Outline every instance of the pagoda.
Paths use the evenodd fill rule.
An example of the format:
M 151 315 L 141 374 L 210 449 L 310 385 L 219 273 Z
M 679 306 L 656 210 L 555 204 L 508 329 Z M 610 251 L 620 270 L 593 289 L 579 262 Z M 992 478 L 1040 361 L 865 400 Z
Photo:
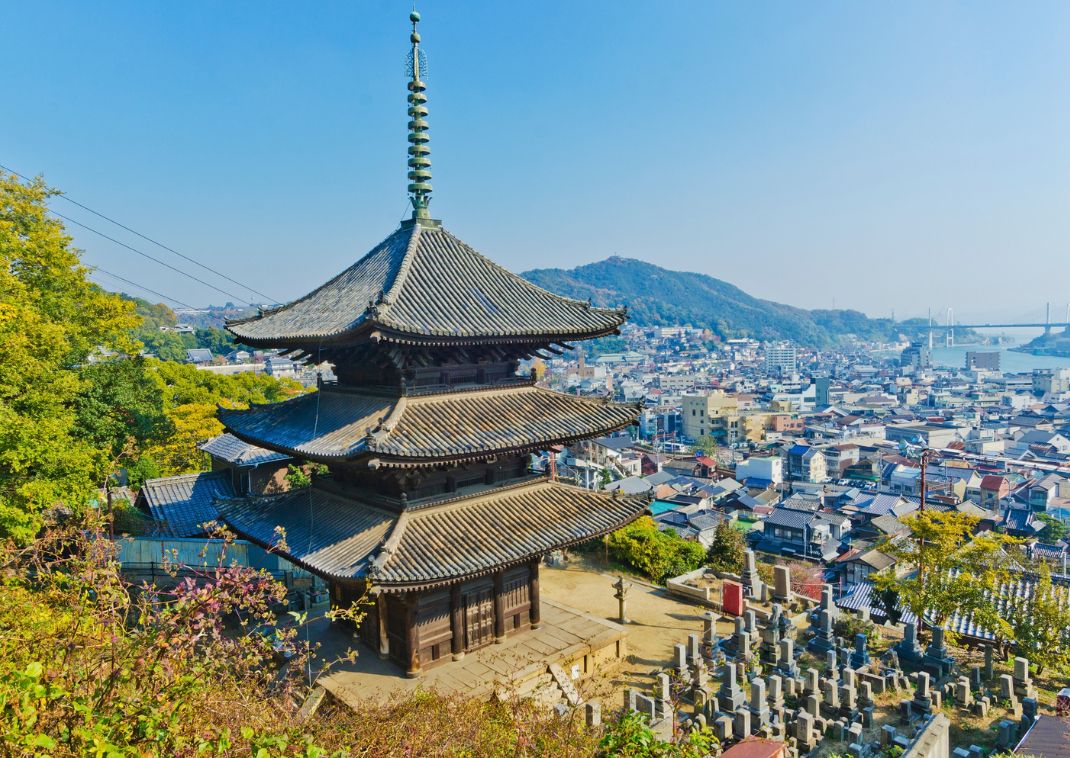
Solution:
M 284 402 L 218 412 L 228 432 L 253 445 L 327 466 L 329 474 L 315 477 L 310 487 L 278 494 L 227 500 L 220 504 L 220 516 L 241 536 L 275 551 L 329 582 L 332 607 L 346 607 L 370 593 L 374 600 L 360 627 L 360 636 L 383 656 L 396 659 L 409 675 L 540 625 L 539 566 L 546 553 L 596 538 L 629 523 L 645 511 L 646 499 L 586 490 L 532 470 L 532 453 L 619 430 L 635 422 L 638 407 L 546 390 L 518 371 L 522 360 L 563 354 L 573 342 L 618 333 L 627 313 L 553 295 L 496 265 L 449 232 L 428 213 L 432 190 L 423 56 L 416 12 L 412 13 L 409 95 L 408 174 L 412 216 L 359 261 L 304 297 L 226 325 L 241 343 L 332 363 L 337 382 L 320 382 L 319 390 Z

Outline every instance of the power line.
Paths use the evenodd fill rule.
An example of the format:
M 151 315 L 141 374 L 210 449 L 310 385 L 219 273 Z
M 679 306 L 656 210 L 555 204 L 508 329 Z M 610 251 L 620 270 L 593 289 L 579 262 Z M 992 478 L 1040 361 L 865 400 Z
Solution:
M 264 298 L 269 302 L 274 303 L 280 301 L 254 289 L 247 285 L 234 279 L 211 267 L 121 223 L 112 218 L 89 207 L 77 201 L 63 193 L 59 193 L 57 196 L 153 244 L 178 256 L 228 281 Z M 14 170 L 0 164 L 0 168 L 26 181 L 31 181 L 29 178 Z
M 250 304 L 245 299 L 209 283 L 161 260 L 84 224 L 55 211 L 50 209 L 50 213 L 78 226 L 99 236 L 163 266 L 192 280 L 245 304 Z
M 174 298 L 168 296 L 142 285 L 110 272 L 98 266 L 92 266 L 93 269 L 113 278 L 174 303 L 183 307 L 193 310 L 197 310 L 197 308 Z

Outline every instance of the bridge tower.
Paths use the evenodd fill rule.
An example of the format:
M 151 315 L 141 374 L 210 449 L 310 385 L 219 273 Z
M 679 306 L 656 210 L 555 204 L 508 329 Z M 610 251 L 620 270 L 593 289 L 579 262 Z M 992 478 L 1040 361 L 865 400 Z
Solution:
M 946 347 L 954 347 L 953 308 L 949 306 L 947 309 L 946 324 L 947 326 L 945 343 Z
M 1050 336 L 1051 330 L 1051 305 L 1050 301 L 1046 303 L 1046 313 L 1045 318 L 1044 337 L 1046 338 Z

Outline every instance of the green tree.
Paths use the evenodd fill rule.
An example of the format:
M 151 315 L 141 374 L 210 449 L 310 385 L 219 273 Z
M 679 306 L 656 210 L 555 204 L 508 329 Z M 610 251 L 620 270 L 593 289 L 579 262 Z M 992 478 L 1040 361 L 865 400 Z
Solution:
M 1046 525 L 1039 537 L 1043 540 L 1049 543 L 1067 539 L 1070 535 L 1070 527 L 1054 516 L 1046 513 L 1037 513 L 1037 518 Z
M 1038 675 L 1049 667 L 1060 673 L 1070 670 L 1070 605 L 1066 587 L 1053 584 L 1050 567 L 1044 561 L 1038 565 L 1038 575 L 1032 594 L 1020 604 L 1010 604 L 1006 619 L 1012 629 L 1017 654 L 1028 658 L 1037 668 Z
M 743 569 L 746 546 L 744 535 L 736 529 L 726 520 L 722 520 L 715 529 L 713 540 L 706 554 L 706 563 L 716 571 L 739 574 Z
M 882 542 L 879 549 L 896 560 L 898 568 L 914 569 L 912 575 L 900 579 L 892 568 L 875 575 L 874 582 L 879 591 L 896 590 L 902 604 L 920 618 L 925 618 L 935 625 L 944 625 L 954 613 L 972 615 L 974 622 L 1000 636 L 1009 637 L 1012 630 L 1000 614 L 997 599 L 992 596 L 991 588 L 999 586 L 1010 574 L 1010 559 L 1005 548 L 1018 543 L 1012 537 L 991 532 L 974 535 L 979 518 L 959 513 L 927 510 L 910 515 L 904 522 L 909 528 L 909 534 Z
M 138 450 L 151 443 L 159 441 L 171 428 L 165 412 L 162 394 L 158 386 L 149 375 L 145 358 L 130 358 L 91 364 L 80 370 L 83 387 L 76 400 L 75 406 L 77 414 L 76 433 L 78 437 L 107 452 L 112 459 L 117 461 L 129 450 Z
M 710 435 L 705 435 L 696 440 L 694 447 L 695 452 L 700 452 L 705 455 L 713 457 L 720 446 L 716 438 Z
M 86 384 L 78 369 L 97 351 L 137 352 L 138 345 L 128 334 L 137 324 L 132 305 L 92 284 L 61 223 L 47 215 L 46 201 L 53 194 L 40 179 L 25 184 L 10 175 L 0 174 L 0 534 L 26 541 L 40 528 L 42 511 L 59 503 L 75 509 L 82 508 L 107 467 L 106 454 L 76 434 L 76 400 Z

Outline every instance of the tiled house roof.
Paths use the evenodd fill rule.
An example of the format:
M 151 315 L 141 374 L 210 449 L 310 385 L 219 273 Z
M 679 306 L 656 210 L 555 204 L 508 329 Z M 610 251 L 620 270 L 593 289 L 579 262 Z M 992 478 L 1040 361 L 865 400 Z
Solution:
M 319 288 L 298 300 L 248 319 L 229 321 L 226 327 L 244 343 L 259 346 L 291 347 L 325 342 L 344 343 L 361 341 L 372 335 L 387 340 L 447 345 L 494 339 L 518 342 L 544 342 L 554 338 L 581 340 L 613 333 L 625 320 L 624 310 L 593 308 L 588 303 L 551 294 L 490 261 L 443 228 L 410 223 L 397 230 L 362 259 Z
M 580 397 L 529 386 L 403 397 L 369 394 L 351 390 L 327 388 L 280 403 L 258 406 L 245 410 L 219 410 L 219 419 L 232 433 L 252 443 L 306 457 L 335 460 L 367 455 L 404 460 L 457 459 L 491 455 L 506 450 L 535 449 L 616 430 L 635 422 L 637 407 Z
M 165 537 L 191 537 L 203 534 L 206 530 L 200 525 L 219 519 L 216 499 L 234 496 L 228 471 L 189 474 L 153 479 L 146 481 L 139 495 L 155 522 L 155 534 Z

